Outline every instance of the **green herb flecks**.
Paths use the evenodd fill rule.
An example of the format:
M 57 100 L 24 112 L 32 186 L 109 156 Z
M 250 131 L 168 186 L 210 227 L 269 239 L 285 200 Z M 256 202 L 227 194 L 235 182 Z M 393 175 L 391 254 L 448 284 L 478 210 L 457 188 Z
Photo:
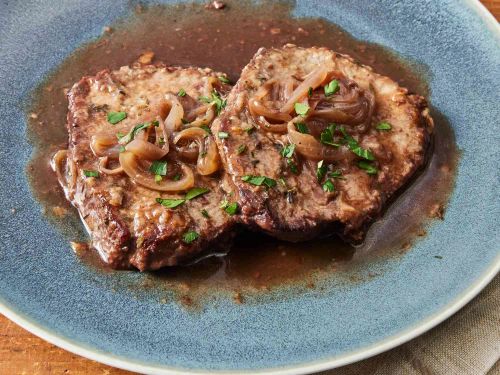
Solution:
M 310 133 L 308 128 L 306 124 L 304 123 L 297 123 L 296 125 L 297 131 L 304 134 L 308 134 Z
M 240 155 L 244 153 L 246 151 L 247 147 L 246 145 L 239 145 L 237 150 L 237 154 Z
M 153 161 L 149 169 L 149 171 L 156 175 L 163 176 L 165 176 L 167 173 L 168 168 L 167 163 L 166 161 Z
M 333 192 L 335 189 L 335 187 L 333 183 L 329 178 L 328 180 L 326 180 L 322 187 L 325 192 Z
M 372 175 L 374 175 L 378 173 L 378 169 L 373 165 L 373 163 L 363 160 L 360 160 L 357 165 L 358 165 L 359 168 L 364 170 L 367 174 Z
M 177 207 L 185 203 L 187 201 L 184 199 L 170 199 L 156 198 L 156 202 L 159 203 L 165 207 L 168 208 L 172 209 Z
M 303 116 L 307 115 L 308 112 L 310 108 L 308 104 L 302 103 L 295 103 L 294 105 L 294 109 L 297 114 Z
M 235 215 L 238 211 L 239 210 L 239 206 L 237 202 L 230 203 L 226 200 L 225 200 L 221 202 L 220 207 L 222 209 L 228 214 L 231 216 Z
M 92 177 L 96 178 L 99 177 L 99 172 L 95 170 L 83 170 L 84 175 L 87 177 Z
M 199 98 L 201 101 L 215 106 L 217 115 L 219 115 L 222 110 L 226 105 L 227 102 L 226 99 L 222 99 L 221 95 L 215 90 L 211 93 L 211 97 L 209 97 L 203 96 Z
M 282 148 L 281 152 L 281 156 L 286 157 L 284 158 L 289 158 L 293 157 L 294 152 L 295 148 L 295 144 L 289 144 Z
M 230 135 L 226 132 L 218 132 L 218 138 L 221 139 L 227 139 L 229 136 Z
M 209 217 L 210 219 L 210 216 L 207 210 L 205 209 L 203 209 L 202 208 L 201 213 L 204 217 L 208 219 Z
M 362 148 L 356 140 L 351 136 L 347 133 L 343 127 L 340 128 L 340 129 L 344 137 L 344 139 L 348 147 L 353 153 L 362 158 L 371 161 L 375 160 L 375 158 L 371 151 L 366 149 Z
M 331 81 L 326 85 L 324 87 L 325 96 L 330 96 L 336 93 L 339 89 L 340 88 L 338 80 L 335 79 Z
M 242 180 L 243 181 L 253 185 L 260 186 L 264 185 L 270 188 L 274 187 L 276 186 L 276 182 L 275 180 L 265 176 L 258 176 L 246 175 L 241 178 Z
M 344 179 L 346 178 L 342 176 L 342 171 L 338 170 L 336 170 L 328 173 L 328 177 L 336 179 Z
M 324 162 L 324 160 L 322 160 L 317 163 L 316 177 L 318 182 L 321 182 L 325 176 L 327 171 L 327 167 Z
M 225 76 L 220 76 L 218 77 L 219 81 L 220 81 L 226 84 L 230 84 L 231 83 L 229 79 Z
M 295 149 L 295 144 L 289 144 L 282 148 L 281 152 L 281 156 L 283 156 L 286 160 L 287 165 L 291 172 L 295 174 L 298 174 L 298 168 L 296 164 L 293 159 L 293 157 Z
M 377 130 L 386 131 L 391 130 L 392 128 L 391 124 L 387 122 L 380 122 L 376 127 Z
M 191 189 L 186 193 L 185 200 L 191 200 L 204 194 L 208 193 L 210 190 L 206 188 L 198 187 L 196 187 Z
M 127 113 L 125 112 L 109 112 L 107 115 L 107 121 L 112 124 L 114 125 L 122 121 L 123 120 L 127 117 Z
M 340 147 L 340 144 L 334 142 L 334 136 L 336 128 L 336 124 L 331 124 L 321 133 L 320 138 L 320 142 L 324 144 L 329 145 L 333 147 Z
M 159 122 L 157 121 L 151 121 L 153 122 L 148 122 L 136 125 L 133 129 L 130 130 L 127 134 L 122 137 L 119 138 L 119 143 L 122 144 L 126 144 L 130 142 L 134 139 L 138 132 L 146 129 L 152 126 L 156 126 L 155 127 L 159 126 Z
M 182 88 L 178 91 L 177 95 L 180 97 L 182 97 L 186 96 L 186 91 Z
M 187 244 L 190 244 L 199 238 L 200 236 L 197 232 L 193 231 L 187 231 L 183 236 L 183 242 Z

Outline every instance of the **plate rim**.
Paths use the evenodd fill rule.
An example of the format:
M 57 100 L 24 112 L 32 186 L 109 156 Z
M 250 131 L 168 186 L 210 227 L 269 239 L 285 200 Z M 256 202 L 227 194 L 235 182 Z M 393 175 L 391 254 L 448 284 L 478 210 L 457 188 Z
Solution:
M 144 374 L 175 375 L 179 374 L 188 375 L 202 375 L 218 373 L 279 375 L 306 374 L 323 371 L 351 364 L 374 356 L 403 344 L 419 336 L 433 328 L 457 312 L 481 292 L 493 279 L 500 271 L 500 254 L 498 254 L 485 271 L 464 291 L 453 300 L 433 314 L 417 322 L 414 326 L 366 347 L 330 358 L 290 366 L 253 370 L 195 370 L 159 365 L 149 365 L 139 361 L 134 361 L 109 353 L 101 353 L 69 338 L 54 333 L 34 320 L 29 318 L 11 306 L 0 296 L 0 313 L 13 322 L 42 339 L 54 345 L 72 353 L 113 367 Z M 490 30 L 495 38 L 500 39 L 500 24 L 479 0 L 463 0 L 464 5 L 477 14 L 484 23 L 484 27 Z

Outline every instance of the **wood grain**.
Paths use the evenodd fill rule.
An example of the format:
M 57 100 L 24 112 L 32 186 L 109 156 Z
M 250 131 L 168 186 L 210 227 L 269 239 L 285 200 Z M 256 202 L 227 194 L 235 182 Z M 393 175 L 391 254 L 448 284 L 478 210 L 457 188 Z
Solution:
M 105 375 L 120 375 L 133 374 L 130 372 L 116 369 L 84 358 L 73 354 L 48 343 L 26 331 L 1 315 L 0 316 L 0 373 L 11 375 L 22 375 L 26 374 L 33 375 L 65 374 L 70 375 L 96 375 L 100 374 Z M 498 21 L 500 18 L 500 0 L 483 0 L 482 2 L 493 14 Z

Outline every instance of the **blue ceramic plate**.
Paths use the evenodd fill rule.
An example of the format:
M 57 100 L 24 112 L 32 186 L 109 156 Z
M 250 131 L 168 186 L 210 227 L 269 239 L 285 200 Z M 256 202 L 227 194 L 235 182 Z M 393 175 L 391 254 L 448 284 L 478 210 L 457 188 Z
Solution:
M 283 374 L 312 372 L 347 364 L 387 350 L 424 332 L 453 314 L 479 292 L 493 277 L 500 268 L 498 219 L 499 175 L 500 32 L 496 22 L 478 2 L 461 0 L 424 1 L 298 1 L 294 11 L 297 16 L 322 16 L 344 28 L 358 38 L 382 44 L 409 58 L 426 64 L 431 70 L 431 101 L 452 123 L 462 155 L 455 189 L 444 221 L 431 226 L 427 237 L 401 258 L 389 261 L 381 276 L 348 286 L 328 288 L 320 294 L 312 291 L 289 298 L 271 298 L 264 302 L 238 305 L 223 297 L 205 305 L 202 311 L 190 312 L 173 303 L 160 305 L 157 298 L 113 291 L 108 277 L 83 266 L 67 249 L 67 241 L 42 215 L 39 203 L 33 198 L 24 171 L 33 149 L 27 139 L 22 103 L 41 80 L 80 44 L 100 34 L 103 26 L 130 13 L 129 1 L 90 1 L 82 2 L 64 0 L 46 2 L 30 1 L 1 1 L 0 18 L 0 312 L 44 339 L 73 352 L 118 367 L 148 373 L 210 373 L 221 371 Z M 138 277 L 135 273 L 123 273 L 122 279 Z M 436 261 L 434 254 L 441 254 L 443 259 Z

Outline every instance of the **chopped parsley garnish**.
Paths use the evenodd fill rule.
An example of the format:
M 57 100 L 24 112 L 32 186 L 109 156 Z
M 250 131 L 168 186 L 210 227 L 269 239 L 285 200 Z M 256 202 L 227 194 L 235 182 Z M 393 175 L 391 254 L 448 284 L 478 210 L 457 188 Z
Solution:
M 240 145 L 239 147 L 238 145 L 237 154 L 239 155 L 245 152 L 247 148 L 247 146 L 245 145 Z
M 264 185 L 271 188 L 277 185 L 275 180 L 265 176 L 258 176 L 246 175 L 241 178 L 243 182 L 245 182 L 258 186 Z
M 310 109 L 308 104 L 302 103 L 295 103 L 294 105 L 294 109 L 297 114 L 300 115 L 304 116 L 308 113 L 309 109 Z
M 116 135 L 117 138 L 120 139 L 124 137 L 125 135 L 125 134 L 121 132 L 117 132 Z
M 165 161 L 153 161 L 149 169 L 149 171 L 156 175 L 163 176 L 165 176 L 167 173 L 167 162 Z
M 290 158 L 293 157 L 294 152 L 295 148 L 295 144 L 288 144 L 287 146 L 283 147 L 281 151 L 281 155 L 286 158 Z
M 113 125 L 118 123 L 125 119 L 127 116 L 126 112 L 109 112 L 107 115 L 107 121 Z
M 181 120 L 182 124 L 186 125 L 190 123 L 189 121 L 183 118 L 181 118 Z
M 317 181 L 320 182 L 325 176 L 327 171 L 327 167 L 324 163 L 324 160 L 322 160 L 317 163 L 317 168 L 316 173 Z
M 309 130 L 306 124 L 304 123 L 297 123 L 296 126 L 297 130 L 301 133 L 305 134 L 309 134 Z
M 218 79 L 222 82 L 228 84 L 230 84 L 231 83 L 229 79 L 225 76 L 219 76 Z
M 84 175 L 87 177 L 95 177 L 95 178 L 99 177 L 99 172 L 94 170 L 83 170 Z
M 171 209 L 175 208 L 185 203 L 186 200 L 184 199 L 170 199 L 156 198 L 156 202 L 159 203 L 164 206 Z
M 207 151 L 204 151 L 200 153 L 200 157 L 203 158 L 207 155 Z
M 121 152 L 125 152 L 126 150 L 126 148 L 122 145 L 120 145 L 119 150 L 120 154 Z
M 222 202 L 221 200 L 220 208 L 224 210 L 227 213 L 232 216 L 232 215 L 236 214 L 239 208 L 238 203 L 234 202 L 233 203 L 229 203 L 227 200 L 223 200 Z
M 387 122 L 380 122 L 376 127 L 377 130 L 381 130 L 385 131 L 393 129 L 392 128 L 391 124 L 390 124 Z
M 335 189 L 335 187 L 333 183 L 329 178 L 328 180 L 326 180 L 322 187 L 325 192 L 333 192 Z
M 183 236 L 183 242 L 187 244 L 190 244 L 199 238 L 200 235 L 197 232 L 193 231 L 187 231 Z
M 221 98 L 220 94 L 215 90 L 211 93 L 211 98 L 204 96 L 200 97 L 199 100 L 208 104 L 215 105 L 217 115 L 219 115 L 222 110 L 226 105 L 226 100 Z
M 296 164 L 293 159 L 292 160 L 294 154 L 295 148 L 295 144 L 289 144 L 281 149 L 281 156 L 282 156 L 287 159 L 286 160 L 287 165 L 293 174 L 298 174 L 298 169 Z
M 202 215 L 206 218 L 210 218 L 210 216 L 207 210 L 206 209 L 202 209 L 201 212 Z
M 155 175 L 154 179 L 156 183 L 157 183 L 159 184 L 162 180 L 162 176 L 160 175 Z
M 371 163 L 367 161 L 363 160 L 360 160 L 358 163 L 358 167 L 364 170 L 365 170 L 366 173 L 370 175 L 374 175 L 378 173 L 378 171 L 376 167 Z
M 342 176 L 342 172 L 340 170 L 336 170 L 328 173 L 328 177 L 336 179 L 344 179 L 346 178 Z
M 159 145 L 163 145 L 167 142 L 165 142 L 165 138 L 164 137 L 160 137 L 159 140 Z
M 311 87 L 309 87 L 308 92 L 308 97 L 311 97 L 313 93 L 313 88 Z
M 173 178 L 174 181 L 176 181 L 180 180 L 181 176 L 180 174 L 176 174 Z
M 127 134 L 122 137 L 119 138 L 119 143 L 122 144 L 126 144 L 132 141 L 137 133 L 142 130 L 144 130 L 152 126 L 156 126 L 155 127 L 159 126 L 159 122 L 157 121 L 153 121 L 151 122 L 147 122 L 134 126 L 134 128 L 130 130 Z
M 228 204 L 224 209 L 226 213 L 227 213 L 231 216 L 235 215 L 237 212 L 239 207 L 237 202 L 233 202 L 233 203 Z
M 209 189 L 203 188 L 192 188 L 192 189 L 188 191 L 183 199 L 170 199 L 156 198 L 156 202 L 157 202 L 164 206 L 168 208 L 175 208 L 185 203 L 186 201 L 191 200 L 208 192 L 209 192 Z M 161 176 L 159 175 L 155 175 L 160 177 L 160 181 L 161 180 Z M 180 179 L 180 174 L 175 177 L 179 176 Z M 156 176 L 155 179 L 156 181 Z
M 250 133 L 255 130 L 255 127 L 251 126 L 247 128 L 242 129 L 245 131 L 245 132 L 249 134 Z
M 178 94 L 176 94 L 180 97 L 184 97 L 186 95 L 186 91 L 182 88 L 178 91 Z
M 188 200 L 190 200 L 202 195 L 208 193 L 210 190 L 206 188 L 196 187 L 191 189 L 186 193 L 185 199 Z
M 227 139 L 229 136 L 230 135 L 226 132 L 218 132 L 218 138 L 221 139 Z
M 340 128 L 349 149 L 355 154 L 364 159 L 372 161 L 376 159 L 375 158 L 371 151 L 366 149 L 362 148 L 356 140 L 351 136 L 347 133 L 343 127 Z
M 287 157 L 286 161 L 289 168 L 291 172 L 297 175 L 299 173 L 297 165 L 292 159 L 288 158 Z
M 207 125 L 201 125 L 200 128 L 201 128 L 207 132 L 208 134 L 212 134 L 212 132 L 209 126 Z
M 336 93 L 339 89 L 340 88 L 338 80 L 335 79 L 331 81 L 326 85 L 324 87 L 324 91 L 326 96 L 330 96 Z
M 335 147 L 339 147 L 341 145 L 339 144 L 334 142 L 334 134 L 336 129 L 336 125 L 335 124 L 331 124 L 321 133 L 320 138 L 321 143 Z

